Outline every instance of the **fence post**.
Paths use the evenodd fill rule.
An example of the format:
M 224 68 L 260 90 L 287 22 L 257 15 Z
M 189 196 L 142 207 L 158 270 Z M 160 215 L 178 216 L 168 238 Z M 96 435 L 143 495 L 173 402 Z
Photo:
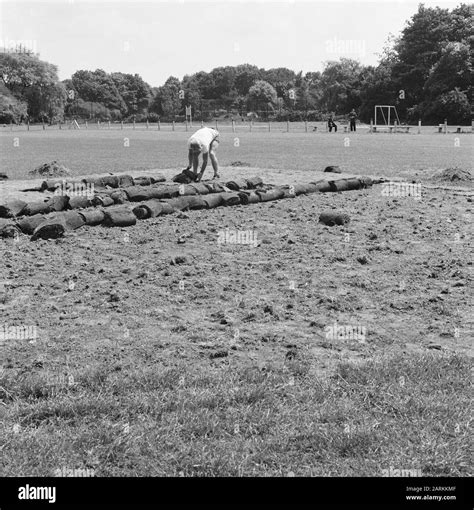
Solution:
M 133 129 L 135 129 L 135 119 L 133 119 Z
M 308 125 L 306 119 L 305 122 L 305 132 L 308 132 Z
M 97 120 L 97 128 L 100 129 L 100 122 L 101 121 Z
M 201 118 L 201 128 L 203 128 L 203 121 Z
M 146 129 L 149 129 L 149 121 L 147 118 L 146 125 Z
M 172 124 L 172 131 L 175 131 L 175 122 L 173 119 Z
M 270 132 L 271 131 L 271 127 L 270 120 L 268 122 L 268 131 Z
M 27 129 L 29 132 L 30 128 L 30 123 L 28 119 L 27 124 Z
M 88 123 L 86 119 L 85 122 L 85 128 L 88 129 Z
M 61 120 L 59 120 L 58 123 L 59 130 L 61 130 L 62 129 L 61 124 Z
M 373 130 L 373 126 L 374 128 L 373 123 L 373 119 L 370 119 L 370 125 L 369 132 L 371 132 L 372 134 Z
M 290 126 L 289 121 L 287 118 L 287 132 L 289 132 L 289 128 Z
M 157 127 L 159 132 L 161 129 L 160 120 L 157 121 Z
M 418 122 L 418 134 L 421 134 L 421 118 Z
M 218 127 L 218 122 L 216 118 L 215 123 L 215 128 L 217 131 Z
M 235 122 L 233 118 L 232 121 L 232 130 L 235 134 Z
M 250 119 L 249 128 L 250 133 L 252 130 L 252 119 Z
M 43 119 L 42 124 L 43 130 L 45 130 L 45 124 Z
M 121 130 L 123 130 L 123 120 L 121 120 Z
M 444 133 L 447 134 L 447 119 L 445 119 L 444 122 Z
M 111 127 L 111 124 L 109 119 L 108 124 L 108 129 L 112 128 Z
M 473 132 L 474 134 L 474 120 L 472 120 L 471 123 L 471 132 Z

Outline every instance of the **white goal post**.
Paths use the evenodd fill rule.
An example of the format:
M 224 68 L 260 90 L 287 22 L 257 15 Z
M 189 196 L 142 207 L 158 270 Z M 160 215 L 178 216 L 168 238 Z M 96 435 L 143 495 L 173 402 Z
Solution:
M 387 128 L 391 130 L 400 126 L 400 122 L 397 111 L 395 106 L 391 105 L 375 105 L 374 116 L 374 122 L 373 126 L 374 130 Z

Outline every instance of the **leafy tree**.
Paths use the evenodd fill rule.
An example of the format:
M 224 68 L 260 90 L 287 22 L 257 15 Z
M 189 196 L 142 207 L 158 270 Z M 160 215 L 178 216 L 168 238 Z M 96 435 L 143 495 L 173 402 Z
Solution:
M 209 73 L 206 73 L 202 71 L 193 75 L 193 79 L 197 84 L 198 87 L 201 92 L 202 100 L 210 100 L 214 98 L 215 84 L 213 76 Z
M 4 86 L 18 102 L 17 107 L 21 109 L 20 105 L 26 103 L 29 116 L 34 119 L 40 118 L 53 120 L 63 115 L 66 96 L 64 86 L 59 82 L 57 74 L 57 67 L 41 60 L 36 55 L 29 53 L 0 53 L 0 74 Z
M 251 105 L 256 106 L 256 110 L 264 109 L 268 114 L 268 109 L 272 110 L 277 101 L 277 94 L 275 88 L 269 83 L 263 80 L 258 80 L 250 89 L 248 94 Z
M 175 77 L 169 77 L 163 86 L 158 88 L 157 94 L 153 100 L 150 108 L 152 112 L 156 113 L 165 117 L 173 118 L 184 109 L 180 96 L 181 86 L 180 81 Z
M 246 96 L 249 91 L 251 86 L 259 79 L 260 79 L 261 73 L 258 67 L 249 64 L 245 64 L 236 67 L 236 74 L 234 84 L 235 88 L 240 96 Z
M 13 95 L 3 83 L 0 83 L 0 122 L 5 123 L 18 123 L 22 120 L 27 117 L 27 103 L 14 97 Z
M 307 84 L 308 92 L 308 96 L 307 107 L 304 108 L 319 110 L 321 105 L 321 101 L 323 94 L 321 82 L 321 72 L 308 72 L 305 76 L 305 81 Z
M 295 85 L 295 80 L 296 76 L 295 72 L 289 69 L 285 68 L 273 68 L 268 70 L 262 69 L 260 71 L 261 79 L 268 82 L 275 88 L 278 97 L 280 97 L 288 99 L 290 90 L 294 89 Z M 288 101 L 287 104 L 289 108 L 291 105 Z
M 116 120 L 121 118 L 121 112 L 118 110 L 112 111 L 107 108 L 102 104 L 97 102 L 85 101 L 79 97 L 75 103 L 74 112 L 74 116 L 81 118 L 85 118 L 90 117 L 102 121 Z
M 247 101 L 248 101 L 247 96 L 239 95 L 234 99 L 234 101 L 232 104 L 232 109 L 237 111 L 238 114 L 243 117 L 245 109 L 246 109 Z
M 182 89 L 184 92 L 184 104 L 187 106 L 191 106 L 193 112 L 200 112 L 202 104 L 202 94 L 198 84 L 197 80 L 193 79 L 193 76 L 185 75 L 182 82 Z
M 437 98 L 431 107 L 427 112 L 427 116 L 436 121 L 443 119 L 447 119 L 449 123 L 458 123 L 469 122 L 471 119 L 471 102 L 465 93 L 456 88 L 455 89 L 443 94 Z
M 74 87 L 81 99 L 85 101 L 101 103 L 106 108 L 110 110 L 119 110 L 123 116 L 129 111 L 111 75 L 100 69 L 93 71 L 80 70 L 73 74 L 71 79 Z
M 40 82 L 37 86 L 28 88 L 25 92 L 24 96 L 28 103 L 28 114 L 35 119 L 48 120 L 50 123 L 59 121 L 63 118 L 67 95 L 66 90 L 63 84 L 59 82 L 53 83 L 46 83 Z
M 230 66 L 224 67 L 218 67 L 212 70 L 210 74 L 211 79 L 214 83 L 213 92 L 213 97 L 222 97 L 231 95 L 234 90 L 235 74 L 235 68 Z
M 447 91 L 452 90 L 457 87 L 461 90 L 466 91 L 470 90 L 473 69 L 470 49 L 467 44 L 461 42 L 451 43 L 446 44 L 442 51 L 441 57 L 431 69 L 427 80 L 424 85 L 424 93 L 430 98 L 435 97 Z
M 396 105 L 398 97 L 396 87 L 392 75 L 392 70 L 390 66 L 382 64 L 376 67 L 369 66 L 362 71 L 361 78 L 361 87 L 360 98 L 361 104 L 359 110 L 359 117 L 367 123 L 374 117 L 374 109 L 375 105 L 385 105 L 383 104 Z
M 93 72 L 84 70 L 79 70 L 74 73 L 71 78 L 70 83 L 71 88 L 80 96 L 83 101 L 88 101 L 92 102 L 99 101 L 101 96 L 100 85 L 95 76 Z
M 134 75 L 117 72 L 111 74 L 112 81 L 113 81 L 127 108 L 128 114 L 135 115 L 139 113 L 146 113 L 150 104 L 152 97 L 152 92 L 150 86 L 137 74 Z
M 360 90 L 362 79 L 362 67 L 359 62 L 346 58 L 341 58 L 340 61 L 332 61 L 328 62 L 321 76 L 320 85 L 322 89 L 321 105 L 325 111 L 337 113 L 347 113 L 353 108 L 357 108 L 361 105 Z
M 449 13 L 448 9 L 434 8 L 427 8 L 421 3 L 418 11 L 408 23 L 395 47 L 397 54 L 398 61 L 395 67 L 395 74 L 398 79 L 400 88 L 404 89 L 412 104 L 422 99 L 423 85 L 428 77 L 429 71 L 439 58 L 439 45 L 441 41 L 445 41 L 447 24 Z
M 418 11 L 408 23 L 394 47 L 397 56 L 393 71 L 393 75 L 398 87 L 405 91 L 406 101 L 402 104 L 409 108 L 423 102 L 426 90 L 425 83 L 429 80 L 428 90 L 437 89 L 440 93 L 443 86 L 437 87 L 434 83 L 443 71 L 436 72 L 433 79 L 433 69 L 439 67 L 438 62 L 443 61 L 440 65 L 442 69 L 450 68 L 456 76 L 458 71 L 464 67 L 457 57 L 463 55 L 463 50 L 456 50 L 447 43 L 456 42 L 465 45 L 472 44 L 473 37 L 472 32 L 474 17 L 472 6 L 462 4 L 451 12 L 447 9 L 436 8 L 428 8 L 420 4 Z M 456 71 L 452 66 L 460 66 Z M 460 83 L 455 86 L 464 87 Z

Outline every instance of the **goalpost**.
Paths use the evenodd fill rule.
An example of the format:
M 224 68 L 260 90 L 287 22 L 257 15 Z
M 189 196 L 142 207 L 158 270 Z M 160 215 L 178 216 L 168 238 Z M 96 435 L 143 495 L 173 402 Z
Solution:
M 395 106 L 391 105 L 375 105 L 373 130 L 375 131 L 378 129 L 389 129 L 391 133 L 392 130 L 397 128 L 397 126 L 400 126 L 400 122 L 397 111 Z
M 193 127 L 192 122 L 192 109 L 191 105 L 185 107 L 186 123 L 188 123 L 188 118 L 191 129 Z

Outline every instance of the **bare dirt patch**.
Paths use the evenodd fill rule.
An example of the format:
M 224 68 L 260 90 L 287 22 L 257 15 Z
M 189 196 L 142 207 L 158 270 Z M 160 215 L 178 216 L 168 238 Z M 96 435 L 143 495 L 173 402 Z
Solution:
M 4 341 L 2 380 L 6 469 L 12 474 L 48 474 L 61 467 L 97 469 L 97 475 L 285 475 L 288 470 L 304 475 L 380 476 L 381 469 L 396 466 L 417 469 L 428 475 L 467 475 L 467 361 L 473 353 L 470 337 L 472 323 L 466 291 L 472 284 L 469 229 L 473 202 L 449 189 L 422 188 L 421 199 L 383 196 L 380 185 L 369 189 L 339 193 L 322 193 L 259 204 L 195 211 L 140 221 L 128 228 L 83 227 L 61 239 L 30 242 L 27 236 L 3 241 L 0 304 L 5 325 L 37 327 L 37 336 Z M 239 178 L 261 173 L 266 182 L 292 184 L 316 179 L 315 173 L 239 169 Z M 342 211 L 352 218 L 348 225 L 326 226 L 318 222 L 321 211 Z M 251 232 L 256 243 L 242 244 L 219 242 L 224 231 Z

